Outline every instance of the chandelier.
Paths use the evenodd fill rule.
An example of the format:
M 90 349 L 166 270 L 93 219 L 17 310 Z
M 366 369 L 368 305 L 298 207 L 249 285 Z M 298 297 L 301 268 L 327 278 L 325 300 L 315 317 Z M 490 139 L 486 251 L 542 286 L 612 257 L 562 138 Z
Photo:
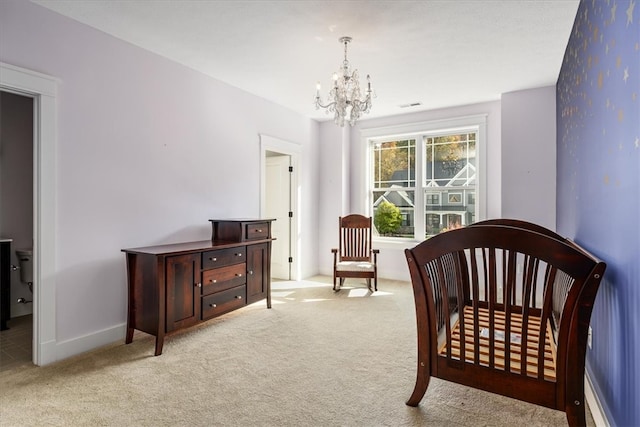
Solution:
M 352 127 L 363 113 L 368 113 L 371 107 L 372 89 L 369 75 L 367 75 L 367 88 L 363 99 L 362 96 L 359 81 L 358 71 L 356 69 L 351 73 L 347 56 L 347 47 L 352 38 L 347 36 L 339 38 L 339 42 L 344 44 L 344 60 L 341 69 L 337 72 L 333 74 L 333 86 L 329 93 L 329 99 L 327 105 L 323 104 L 320 94 L 320 82 L 317 83 L 315 101 L 316 110 L 322 108 L 326 109 L 326 114 L 334 113 L 334 120 L 336 124 L 342 127 L 347 121 Z

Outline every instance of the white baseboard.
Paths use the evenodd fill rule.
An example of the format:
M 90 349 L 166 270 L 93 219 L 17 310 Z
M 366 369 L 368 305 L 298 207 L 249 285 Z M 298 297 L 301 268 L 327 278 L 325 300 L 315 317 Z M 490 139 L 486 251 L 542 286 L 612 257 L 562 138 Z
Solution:
M 38 365 L 42 366 L 50 364 L 55 362 L 58 360 L 56 356 L 57 349 L 56 347 L 56 343 L 54 340 L 40 343 L 40 355 L 35 356 L 34 362 Z
M 589 375 L 585 370 L 585 398 L 594 420 L 596 427 L 610 427 L 610 424 L 607 419 L 601 403 L 595 391 Z
M 126 331 L 126 322 L 112 327 L 93 333 L 80 337 L 57 343 L 55 353 L 55 360 L 48 360 L 47 363 L 42 363 L 43 365 L 68 358 L 115 342 L 124 339 Z

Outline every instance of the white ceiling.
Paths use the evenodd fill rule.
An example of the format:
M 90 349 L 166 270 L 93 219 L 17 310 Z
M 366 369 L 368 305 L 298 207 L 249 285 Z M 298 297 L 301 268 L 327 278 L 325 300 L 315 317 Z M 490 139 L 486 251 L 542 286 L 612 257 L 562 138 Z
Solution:
M 337 40 L 344 35 L 353 37 L 348 57 L 352 67 L 359 70 L 362 84 L 367 73 L 377 94 L 369 118 L 499 99 L 501 93 L 555 84 L 580 0 L 458 0 L 386 1 L 148 0 L 31 0 L 36 3 L 254 94 L 318 120 L 332 118 L 313 106 L 316 82 L 321 81 L 324 99 L 333 74 L 343 61 L 343 47 Z M 399 106 L 416 102 L 423 105 L 404 109 Z

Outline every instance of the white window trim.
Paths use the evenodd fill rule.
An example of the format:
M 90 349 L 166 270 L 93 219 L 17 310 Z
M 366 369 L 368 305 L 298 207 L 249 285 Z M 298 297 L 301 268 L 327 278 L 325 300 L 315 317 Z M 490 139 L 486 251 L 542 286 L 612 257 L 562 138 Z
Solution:
M 371 143 L 386 141 L 390 138 L 403 139 L 418 138 L 420 134 L 437 132 L 444 134 L 467 127 L 477 127 L 476 153 L 478 166 L 476 200 L 477 208 L 476 221 L 486 219 L 487 212 L 486 157 L 487 143 L 486 130 L 487 114 L 480 114 L 453 118 L 381 127 L 361 129 L 361 157 L 365 163 L 363 170 L 365 177 L 361 191 L 365 195 L 362 199 L 364 204 L 361 209 L 371 215 L 372 198 L 370 152 L 369 148 Z M 387 244 L 391 246 L 400 245 L 406 246 L 407 242 L 414 243 L 423 239 L 393 238 L 374 236 L 374 241 Z M 424 236 L 426 231 L 424 221 L 416 221 L 416 236 Z M 424 205 L 424 191 L 418 191 L 416 186 L 415 205 Z M 421 139 L 416 141 L 416 159 L 423 157 L 423 144 Z M 422 168 L 416 168 L 415 184 L 424 182 Z

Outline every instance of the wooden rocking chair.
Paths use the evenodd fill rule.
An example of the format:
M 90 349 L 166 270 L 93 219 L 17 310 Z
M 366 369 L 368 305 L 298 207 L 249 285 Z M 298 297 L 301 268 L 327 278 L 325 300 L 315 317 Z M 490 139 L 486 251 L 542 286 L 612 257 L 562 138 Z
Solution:
M 339 218 L 339 248 L 333 248 L 332 253 L 334 254 L 333 277 L 333 290 L 338 291 L 347 277 L 354 278 L 365 278 L 367 281 L 368 290 L 377 291 L 377 255 L 380 251 L 372 248 L 372 219 L 358 214 L 352 214 L 347 216 Z M 371 286 L 371 278 L 374 282 L 374 286 L 373 290 Z M 337 278 L 341 279 L 338 287 Z

